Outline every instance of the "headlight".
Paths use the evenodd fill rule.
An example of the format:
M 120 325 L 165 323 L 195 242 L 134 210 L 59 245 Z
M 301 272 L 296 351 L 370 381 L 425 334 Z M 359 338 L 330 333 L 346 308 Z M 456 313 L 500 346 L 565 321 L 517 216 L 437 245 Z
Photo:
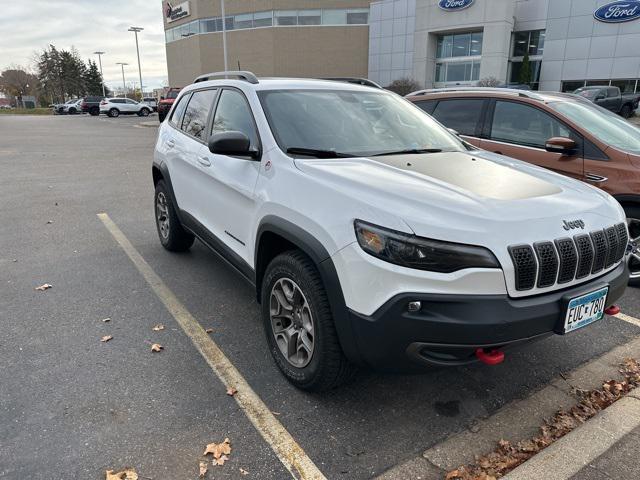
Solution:
M 363 250 L 373 256 L 388 262 L 405 267 L 444 273 L 449 273 L 468 268 L 500 268 L 500 264 L 492 252 L 483 247 L 429 239 L 403 233 L 370 224 L 357 219 L 354 223 L 356 236 L 359 244 Z

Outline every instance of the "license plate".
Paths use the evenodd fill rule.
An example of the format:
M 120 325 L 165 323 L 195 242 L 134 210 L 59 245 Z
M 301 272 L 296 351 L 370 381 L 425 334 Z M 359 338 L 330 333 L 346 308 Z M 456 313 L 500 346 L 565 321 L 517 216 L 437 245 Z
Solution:
M 564 326 L 564 333 L 570 332 L 585 326 L 601 319 L 604 315 L 605 306 L 609 287 L 607 286 L 596 291 L 571 299 L 568 305 Z

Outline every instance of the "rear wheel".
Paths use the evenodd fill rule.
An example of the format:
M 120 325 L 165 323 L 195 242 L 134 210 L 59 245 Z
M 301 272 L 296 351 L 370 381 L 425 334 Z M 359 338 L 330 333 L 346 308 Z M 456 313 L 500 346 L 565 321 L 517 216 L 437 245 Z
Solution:
M 325 288 L 314 264 L 305 254 L 297 250 L 292 250 L 279 255 L 272 260 L 266 269 L 262 285 L 261 301 L 263 322 L 270 350 L 277 365 L 286 378 L 298 388 L 311 391 L 322 391 L 334 388 L 351 380 L 357 368 L 346 359 L 340 345 Z
M 630 278 L 629 285 L 636 286 L 640 286 L 640 207 L 635 206 L 624 207 L 627 218 L 627 222 L 629 230 L 629 240 L 631 247 L 631 251 L 628 257 L 628 263 L 630 274 Z
M 98 116 L 100 112 L 98 107 L 91 107 L 89 110 L 90 115 L 94 116 Z
M 150 112 L 147 108 L 140 109 L 139 116 L 145 116 L 143 117 L 149 116 Z
M 108 116 L 113 117 L 118 117 L 120 114 L 119 110 L 115 108 L 111 108 L 108 112 Z
M 162 123 L 164 120 L 166 115 L 164 111 L 158 111 L 158 118 L 160 123 Z
M 77 112 L 77 110 L 73 107 L 71 107 L 68 112 L 70 114 L 76 114 Z
M 160 241 L 164 248 L 170 251 L 176 252 L 187 251 L 193 244 L 196 237 L 184 230 L 178 218 L 173 205 L 171 194 L 165 182 L 161 179 L 156 186 L 154 198 L 154 209 L 157 229 Z
M 626 119 L 627 118 L 631 117 L 632 113 L 632 107 L 629 105 L 624 105 L 621 110 L 620 113 L 621 116 Z

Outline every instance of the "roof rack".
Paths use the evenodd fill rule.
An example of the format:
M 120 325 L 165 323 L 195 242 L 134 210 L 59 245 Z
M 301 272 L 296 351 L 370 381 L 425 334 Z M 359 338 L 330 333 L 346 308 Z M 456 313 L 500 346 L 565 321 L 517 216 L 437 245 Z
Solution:
M 246 81 L 252 84 L 258 84 L 259 82 L 258 78 L 252 72 L 246 71 L 222 71 L 220 72 L 214 72 L 201 75 L 196 78 L 193 83 L 197 83 L 205 81 L 212 80 L 218 78 L 222 78 L 237 77 L 238 79 Z
M 375 88 L 382 89 L 380 85 L 376 83 L 371 80 L 365 78 L 351 77 L 334 77 L 330 78 L 323 78 L 323 80 L 335 81 L 342 82 L 357 84 L 361 85 Z
M 429 93 L 452 92 L 472 92 L 505 93 L 537 100 L 543 100 L 543 98 L 539 95 L 530 91 L 506 88 L 486 87 L 476 87 L 470 86 L 468 87 L 452 87 L 432 89 L 425 89 L 409 93 L 406 97 L 421 95 Z

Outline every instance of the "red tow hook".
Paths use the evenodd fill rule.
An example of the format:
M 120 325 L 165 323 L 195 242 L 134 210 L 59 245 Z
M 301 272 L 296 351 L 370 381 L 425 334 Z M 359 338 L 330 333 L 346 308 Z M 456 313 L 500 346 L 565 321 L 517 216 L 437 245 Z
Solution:
M 482 348 L 478 348 L 475 353 L 479 361 L 485 364 L 490 365 L 495 365 L 499 364 L 503 362 L 505 357 L 504 352 L 500 350 L 494 349 L 487 352 Z
M 611 306 L 605 309 L 604 313 L 608 315 L 615 315 L 619 313 L 621 311 L 619 306 L 615 305 L 611 305 Z

